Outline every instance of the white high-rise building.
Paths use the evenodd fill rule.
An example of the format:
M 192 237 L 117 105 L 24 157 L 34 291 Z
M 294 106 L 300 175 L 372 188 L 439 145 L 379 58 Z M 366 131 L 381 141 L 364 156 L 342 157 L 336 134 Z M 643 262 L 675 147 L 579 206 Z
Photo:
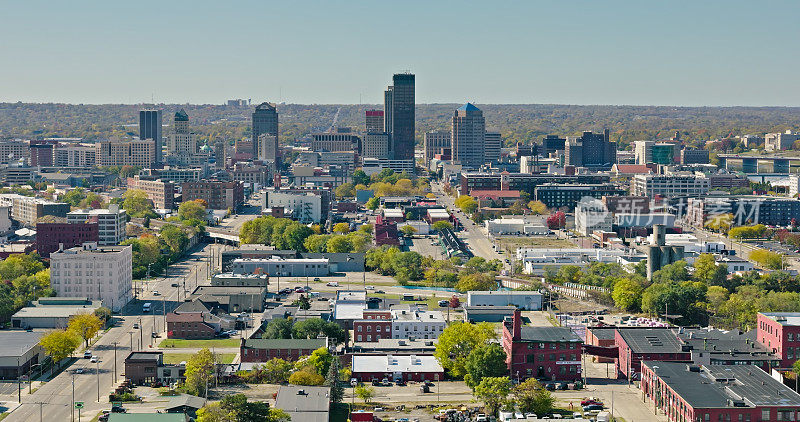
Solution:
M 112 246 L 98 247 L 96 243 L 87 243 L 83 245 L 50 254 L 51 286 L 58 296 L 71 297 L 85 297 L 91 300 L 101 300 L 103 305 L 116 312 L 122 309 L 132 298 L 132 246 Z
M 99 226 L 99 245 L 117 245 L 126 239 L 126 226 L 127 219 L 125 210 L 120 209 L 118 205 L 111 204 L 108 209 L 91 209 L 77 210 L 67 213 L 67 223 L 83 223 L 87 221 L 97 222 Z

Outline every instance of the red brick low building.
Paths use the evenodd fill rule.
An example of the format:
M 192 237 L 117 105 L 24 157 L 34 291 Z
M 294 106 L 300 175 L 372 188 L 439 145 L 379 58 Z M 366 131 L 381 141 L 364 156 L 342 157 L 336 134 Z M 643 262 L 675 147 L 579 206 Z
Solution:
M 240 362 L 266 362 L 274 358 L 278 358 L 290 361 L 297 361 L 300 357 L 310 355 L 315 350 L 324 347 L 328 347 L 328 343 L 327 338 L 318 338 L 314 339 L 242 339 L 240 346 Z
M 756 340 L 762 345 L 780 358 L 779 368 L 791 368 L 795 361 L 800 360 L 800 313 L 794 312 L 770 312 L 757 314 Z
M 681 344 L 676 334 L 668 328 L 627 328 L 616 330 L 615 335 L 615 343 L 618 348 L 618 358 L 616 362 L 616 371 L 620 378 L 638 379 L 638 375 L 641 362 L 647 360 L 665 362 L 691 362 L 691 346 Z
M 36 223 L 36 229 L 37 233 L 36 238 L 35 247 L 40 256 L 48 259 L 51 253 L 58 251 L 60 244 L 65 249 L 83 245 L 88 242 L 99 242 L 99 226 L 97 222 L 77 223 L 41 223 Z
M 762 370 L 751 365 L 707 365 L 699 366 L 682 363 L 645 361 L 641 365 L 642 380 L 640 386 L 645 400 L 661 414 L 666 415 L 669 421 L 692 422 L 716 422 L 720 421 L 729 422 L 792 421 L 800 420 L 800 395 Z
M 611 348 L 609 347 L 615 347 L 615 337 L 616 327 L 588 327 L 586 334 L 586 344 L 594 346 Z M 614 358 L 599 356 L 594 356 L 593 358 L 595 362 L 604 363 L 614 363 L 615 359 Z
M 393 381 L 401 380 L 408 381 L 436 381 L 444 379 L 444 370 L 433 355 L 353 355 L 352 360 L 352 377 L 361 382 L 369 382 L 386 378 Z
M 516 310 L 513 317 L 504 322 L 502 343 L 507 355 L 507 364 L 512 378 L 523 380 L 529 378 L 536 378 L 542 380 L 567 381 L 574 381 L 581 378 L 581 353 L 583 342 L 577 335 L 568 328 L 562 327 L 527 327 L 522 325 L 520 310 Z
M 365 310 L 363 313 L 363 319 L 353 321 L 354 340 L 358 342 L 376 342 L 382 339 L 388 339 L 392 338 L 392 318 L 390 310 L 385 311 Z
M 216 331 L 213 327 L 205 323 L 202 313 L 171 313 L 166 316 L 167 322 L 167 338 L 190 339 L 211 339 L 215 337 Z

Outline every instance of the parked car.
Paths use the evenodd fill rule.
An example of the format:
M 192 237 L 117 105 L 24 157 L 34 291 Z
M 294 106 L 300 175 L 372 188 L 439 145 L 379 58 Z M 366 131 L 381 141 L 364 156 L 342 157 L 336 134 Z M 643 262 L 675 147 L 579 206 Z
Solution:
M 375 286 L 370 285 L 365 287 L 367 288 L 365 289 L 370 290 L 375 290 Z
M 84 371 L 84 369 L 82 368 L 78 368 L 73 371 L 77 374 L 82 374 Z
M 445 300 L 442 300 L 438 301 L 438 306 L 441 307 L 447 307 L 449 305 L 449 301 Z
M 326 283 L 326 286 L 331 287 L 339 287 L 339 283 L 334 281 L 331 281 Z M 318 278 L 314 280 L 317 281 L 318 279 Z
M 99 359 L 98 358 L 97 356 L 91 356 L 90 361 L 92 363 L 97 363 Z
M 92 358 L 92 352 L 90 350 L 86 350 L 83 355 L 84 359 L 88 359 Z
M 155 290 L 151 293 L 155 296 L 160 296 L 160 294 L 158 290 Z
M 603 410 L 604 408 L 604 406 L 599 404 L 591 404 L 583 407 L 584 412 L 592 411 L 597 410 Z
M 318 282 L 322 281 L 321 280 L 319 277 L 315 277 L 313 280 L 313 281 Z
M 134 323 L 133 325 L 133 329 L 139 329 L 139 325 L 138 323 Z
M 112 413 L 126 413 L 127 411 L 127 409 L 126 409 L 120 405 L 112 405 L 111 412 Z
M 175 287 L 175 288 L 179 287 L 179 284 L 177 283 L 173 283 L 172 282 L 171 287 Z

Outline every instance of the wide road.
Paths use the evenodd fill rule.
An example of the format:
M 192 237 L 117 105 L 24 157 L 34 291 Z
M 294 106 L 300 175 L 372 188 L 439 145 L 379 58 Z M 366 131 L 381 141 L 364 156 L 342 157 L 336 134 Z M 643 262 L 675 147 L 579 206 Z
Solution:
M 110 410 L 108 395 L 123 379 L 125 357 L 133 350 L 150 350 L 150 345 L 165 338 L 164 313 L 172 310 L 186 297 L 183 290 L 184 280 L 189 293 L 194 289 L 196 278 L 199 284 L 205 284 L 208 273 L 208 250 L 220 245 L 201 244 L 180 262 L 170 266 L 169 278 L 160 278 L 150 281 L 141 298 L 130 302 L 117 317 L 117 325 L 104 333 L 89 350 L 100 359 L 97 364 L 90 363 L 89 359 L 80 359 L 53 379 L 45 383 L 31 395 L 27 396 L 23 401 L 4 421 L 10 422 L 37 421 L 40 417 L 40 402 L 44 421 L 71 421 L 71 415 L 74 387 L 74 401 L 84 401 L 81 420 L 89 421 L 102 410 Z M 142 304 L 148 302 L 152 303 L 152 313 L 142 313 Z M 150 339 L 153 332 L 159 333 L 160 338 Z M 116 359 L 116 382 L 114 381 L 115 355 Z M 162 295 L 154 296 L 153 291 L 159 291 Z M 75 371 L 80 368 L 84 370 L 81 374 Z M 178 283 L 179 289 L 170 286 Z M 139 329 L 134 329 L 134 324 L 139 324 Z
M 446 207 L 456 216 L 463 226 L 463 230 L 456 234 L 465 241 L 475 256 L 480 256 L 487 260 L 497 259 L 503 262 L 506 269 L 510 269 L 510 264 L 505 262 L 506 257 L 499 253 L 493 248 L 493 244 L 483 232 L 483 229 L 476 224 L 454 204 L 455 199 L 444 192 L 440 184 L 433 182 L 431 184 L 432 191 L 436 196 L 436 200 L 438 204 Z

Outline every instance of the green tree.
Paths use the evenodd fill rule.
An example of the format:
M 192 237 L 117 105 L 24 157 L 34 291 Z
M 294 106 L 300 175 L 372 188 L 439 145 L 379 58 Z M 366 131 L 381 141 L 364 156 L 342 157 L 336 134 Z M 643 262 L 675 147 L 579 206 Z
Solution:
M 102 327 L 102 322 L 99 317 L 94 314 L 90 314 L 77 314 L 71 317 L 68 324 L 68 330 L 71 331 L 83 339 L 87 348 L 89 340 L 95 336 Z
M 460 292 L 477 291 L 497 290 L 497 283 L 494 274 L 476 273 L 471 274 L 465 274 L 460 277 L 458 282 L 454 288 Z
M 327 322 L 319 318 L 311 318 L 295 323 L 293 327 L 292 326 L 293 338 L 316 338 L 321 335 L 327 336 L 332 342 L 341 343 L 345 341 L 347 336 L 346 332 L 337 324 L 333 322 Z
M 148 199 L 147 195 L 143 190 L 131 189 L 126 191 L 123 195 L 124 200 L 122 206 L 132 218 L 142 218 L 146 216 L 153 218 L 157 217 L 157 215 L 153 210 L 152 202 Z
M 474 396 L 478 399 L 483 401 L 487 410 L 490 415 L 496 415 L 501 406 L 505 404 L 512 389 L 512 383 L 508 377 L 487 377 L 482 379 L 480 383 L 474 388 Z
M 478 207 L 478 203 L 471 197 L 467 195 L 460 195 L 455 201 L 455 205 L 459 208 L 466 214 L 470 214 L 474 212 Z
M 716 314 L 719 313 L 720 309 L 724 303 L 728 300 L 729 296 L 729 291 L 723 287 L 719 286 L 709 286 L 707 292 L 706 297 L 706 301 L 708 304 L 708 310 Z
M 345 222 L 341 222 L 334 225 L 333 230 L 334 233 L 345 234 L 349 232 L 350 232 L 350 225 Z
M 479 346 L 487 343 L 491 340 L 496 339 L 497 336 L 492 325 L 488 323 L 471 324 L 462 322 L 457 322 L 448 326 L 441 334 L 438 341 L 434 355 L 445 370 L 446 369 L 453 378 L 463 378 L 467 373 L 466 366 L 468 358 L 471 352 Z
M 664 266 L 653 274 L 652 281 L 654 283 L 665 283 L 682 282 L 690 279 L 686 261 L 681 260 Z
M 337 199 L 347 198 L 351 198 L 355 196 L 355 184 L 348 182 L 338 186 L 335 190 L 335 195 Z
M 390 265 L 393 267 L 392 272 L 394 273 L 397 280 L 403 282 L 411 280 L 415 281 L 420 279 L 424 276 L 423 261 L 423 257 L 418 252 L 410 251 L 391 255 L 389 259 L 391 259 Z
M 371 210 L 373 211 L 377 209 L 379 207 L 380 203 L 380 198 L 376 196 L 374 196 L 368 200 L 365 205 L 366 208 Z
M 530 201 L 527 205 L 533 215 L 542 215 L 547 213 L 547 207 L 543 202 L 539 201 Z
M 539 415 L 543 415 L 551 412 L 553 408 L 555 401 L 551 394 L 534 378 L 530 378 L 515 387 L 512 393 L 516 404 L 521 412 L 526 413 L 531 412 Z
M 73 207 L 77 207 L 86 197 L 86 191 L 82 188 L 76 188 L 71 190 L 62 196 L 61 196 L 60 200 L 69 204 Z
M 293 365 L 291 362 L 278 358 L 272 358 L 258 368 L 263 372 L 263 378 L 265 382 L 275 384 L 280 384 L 288 381 Z
M 328 239 L 326 248 L 328 252 L 344 253 L 352 251 L 352 244 L 349 239 L 345 236 L 341 235 L 334 235 Z
M 373 387 L 362 384 L 358 384 L 354 390 L 356 396 L 357 396 L 366 403 L 370 403 L 375 393 Z
M 706 253 L 699 256 L 693 265 L 694 269 L 693 275 L 695 280 L 702 282 L 710 286 L 723 286 L 726 282 L 728 273 L 726 265 L 717 265 L 714 256 Z
M 192 355 L 187 362 L 186 365 L 184 388 L 188 394 L 199 396 L 207 396 L 206 386 L 213 381 L 213 377 L 215 369 L 215 358 L 212 353 L 208 348 L 204 348 Z
M 72 354 L 80 344 L 81 338 L 71 331 L 58 330 L 51 331 L 41 337 L 39 343 L 42 347 L 47 355 L 51 357 L 52 361 L 58 364 L 64 359 Z
M 437 231 L 442 231 L 440 230 L 448 229 L 452 230 L 453 226 L 450 222 L 442 220 L 443 221 L 438 221 L 433 223 L 432 228 Z
M 287 339 L 291 338 L 292 332 L 292 321 L 284 318 L 277 318 L 269 321 L 264 329 L 263 338 L 268 339 Z
M 362 169 L 359 169 L 354 172 L 353 177 L 353 183 L 356 185 L 369 185 L 370 183 L 370 179 Z
M 341 364 L 338 357 L 334 356 L 331 362 L 326 376 L 325 385 L 330 387 L 330 401 L 335 404 L 342 402 L 344 395 L 344 389 L 340 381 L 341 375 Z
M 311 369 L 305 368 L 300 370 L 296 371 L 290 375 L 289 379 L 289 383 L 294 385 L 315 386 L 322 385 L 326 379 L 324 377 L 318 374 Z
M 404 225 L 400 230 L 403 234 L 403 235 L 407 237 L 412 237 L 416 232 L 417 234 L 417 229 L 414 227 L 410 225 Z
M 194 200 L 181 203 L 178 209 L 178 216 L 180 220 L 197 220 L 205 222 L 208 214 L 207 213 L 206 206 L 204 205 L 205 201 L 199 200 Z
M 314 350 L 307 360 L 308 364 L 314 367 L 318 375 L 326 376 L 329 370 L 332 360 L 334 360 L 334 356 L 330 354 L 330 353 L 327 347 L 322 347 Z
M 642 285 L 638 280 L 631 278 L 623 278 L 616 282 L 613 288 L 612 297 L 617 308 L 630 312 L 634 312 L 640 309 L 642 296 L 644 289 Z
M 501 345 L 496 343 L 481 344 L 471 351 L 466 359 L 465 368 L 466 374 L 464 377 L 465 383 L 473 389 L 486 377 L 499 377 L 508 375 L 508 369 L 506 363 L 507 354 Z
M 749 253 L 749 258 L 763 267 L 772 270 L 779 270 L 783 269 L 785 263 L 783 255 L 763 249 L 756 249 Z

